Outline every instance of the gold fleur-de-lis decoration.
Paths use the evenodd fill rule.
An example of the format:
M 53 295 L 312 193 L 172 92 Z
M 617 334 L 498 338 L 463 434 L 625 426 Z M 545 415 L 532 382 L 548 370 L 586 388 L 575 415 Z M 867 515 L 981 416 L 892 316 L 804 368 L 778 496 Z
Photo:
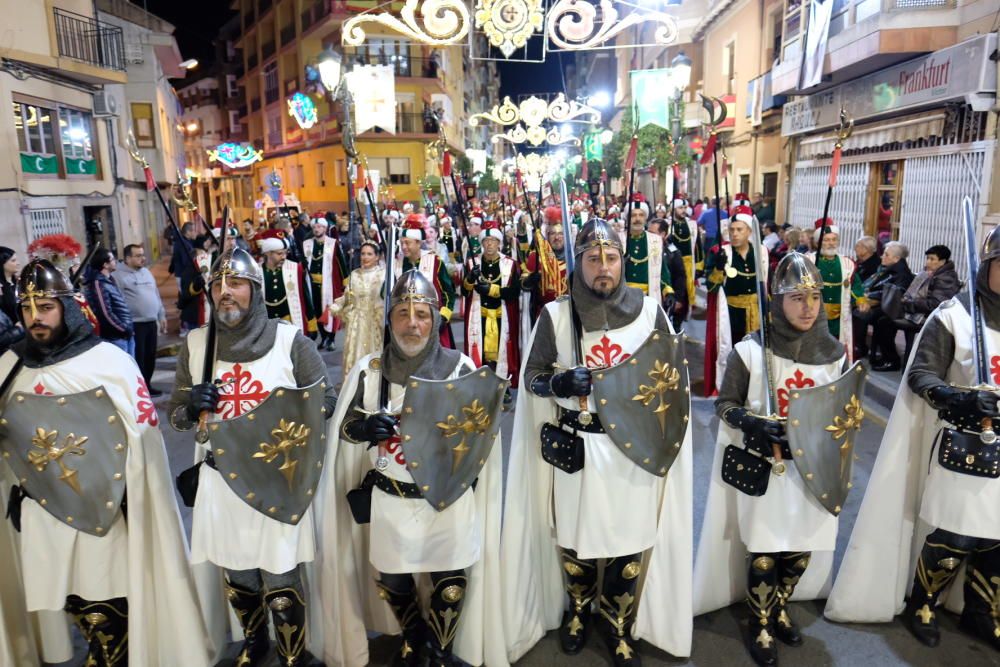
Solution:
M 283 456 L 283 461 L 278 469 L 285 478 L 291 491 L 298 461 L 291 458 L 292 451 L 296 447 L 305 447 L 311 430 L 307 425 L 281 419 L 278 427 L 271 430 L 271 437 L 275 440 L 273 444 L 261 442 L 259 446 L 260 451 L 253 454 L 254 459 L 263 459 L 265 463 L 273 463 L 279 455 Z
M 632 400 L 641 402 L 644 407 L 648 407 L 654 399 L 658 399 L 658 405 L 654 410 L 660 424 L 661 433 L 666 431 L 666 412 L 670 409 L 670 404 L 666 403 L 665 396 L 666 392 L 675 390 L 678 388 L 681 377 L 679 371 L 668 363 L 655 360 L 653 368 L 646 374 L 653 381 L 653 385 L 640 384 L 638 389 L 639 393 L 633 396 Z
M 825 430 L 831 433 L 831 437 L 835 440 L 845 439 L 851 429 L 860 430 L 865 414 L 862 406 L 856 395 L 852 395 L 848 403 L 845 407 L 845 417 L 835 416 L 832 425 L 828 425 Z
M 445 438 L 450 438 L 460 435 L 462 440 L 453 448 L 453 463 L 452 470 L 453 474 L 470 449 L 466 443 L 467 436 L 474 433 L 483 434 L 489 429 L 491 422 L 491 417 L 479 400 L 475 399 L 471 404 L 462 408 L 464 420 L 459 422 L 454 415 L 448 415 L 447 420 L 443 422 L 437 422 L 436 426 L 442 430 Z
M 69 454 L 83 456 L 87 453 L 81 446 L 89 440 L 87 436 L 76 437 L 73 432 L 66 436 L 61 447 L 56 444 L 58 437 L 58 430 L 48 431 L 39 426 L 31 441 L 32 446 L 39 448 L 41 452 L 29 451 L 28 456 L 30 464 L 34 466 L 38 472 L 44 472 L 50 463 L 55 462 L 59 467 L 61 472 L 59 479 L 72 488 L 78 495 L 82 495 L 82 493 L 77 470 L 69 468 L 63 460 L 63 457 Z

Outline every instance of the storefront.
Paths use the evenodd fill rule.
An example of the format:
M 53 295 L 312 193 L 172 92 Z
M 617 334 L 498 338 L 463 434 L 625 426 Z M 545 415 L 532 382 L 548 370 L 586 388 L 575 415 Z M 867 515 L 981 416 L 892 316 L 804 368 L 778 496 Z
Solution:
M 916 255 L 937 242 L 958 250 L 963 247 L 960 207 L 963 197 L 970 196 L 981 220 L 987 208 L 995 147 L 990 112 L 996 102 L 997 66 L 989 57 L 997 49 L 997 34 L 990 33 L 814 94 L 793 99 L 783 106 L 782 136 L 792 138 L 795 159 L 789 196 L 788 222 L 798 227 L 810 227 L 822 214 L 841 107 L 855 120 L 854 132 L 846 142 L 829 215 L 841 226 L 841 250 L 851 253 L 855 242 L 862 235 L 889 237 L 906 243 Z M 957 262 L 964 265 L 963 253 L 955 252 Z

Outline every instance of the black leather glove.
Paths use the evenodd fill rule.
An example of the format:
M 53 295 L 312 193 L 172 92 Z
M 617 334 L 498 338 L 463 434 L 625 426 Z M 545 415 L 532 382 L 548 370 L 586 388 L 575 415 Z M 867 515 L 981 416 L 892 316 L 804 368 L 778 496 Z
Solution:
M 6 516 L 11 522 L 17 532 L 21 532 L 21 513 L 22 503 L 27 494 L 21 486 L 13 485 L 10 490 L 7 507 Z
M 676 295 L 671 293 L 664 296 L 662 302 L 662 306 L 665 313 L 669 316 L 674 313 L 674 306 L 676 303 Z
M 998 396 L 992 392 L 960 389 L 943 385 L 932 389 L 927 395 L 933 407 L 939 410 L 939 417 L 963 429 L 979 430 L 979 422 L 986 417 L 995 418 L 1000 416 L 998 409 Z
M 344 428 L 349 437 L 359 442 L 379 442 L 387 440 L 394 436 L 397 418 L 391 415 L 378 413 L 351 422 Z
M 590 396 L 592 389 L 591 371 L 583 367 L 578 367 L 553 375 L 551 382 L 552 391 L 556 397 L 565 398 L 584 396 Z
M 204 382 L 192 387 L 189 397 L 186 410 L 188 419 L 192 422 L 197 422 L 202 412 L 205 411 L 214 412 L 218 403 L 219 397 L 219 389 L 214 383 Z
M 744 446 L 766 457 L 774 456 L 773 445 L 778 445 L 783 448 L 787 448 L 787 441 L 785 435 L 785 425 L 781 422 L 757 416 L 743 408 L 736 408 L 726 414 L 726 421 L 743 431 L 744 435 Z
M 540 284 L 541 280 L 540 272 L 536 271 L 527 275 L 522 282 L 525 289 L 533 289 Z
M 485 283 L 477 282 L 474 287 L 475 292 L 481 296 L 479 297 L 488 297 L 489 295 L 491 285 L 489 283 Z
M 468 270 L 465 280 L 471 284 L 475 285 L 481 275 L 481 268 L 478 266 L 474 266 Z
M 191 285 L 191 289 L 195 292 L 199 292 L 203 291 L 206 285 L 204 277 L 199 273 L 192 281 Z

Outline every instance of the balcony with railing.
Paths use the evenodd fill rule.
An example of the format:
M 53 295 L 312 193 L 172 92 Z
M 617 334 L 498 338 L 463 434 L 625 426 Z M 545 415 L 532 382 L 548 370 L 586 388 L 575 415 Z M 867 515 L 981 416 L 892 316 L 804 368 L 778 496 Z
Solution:
M 59 56 L 67 58 L 105 69 L 121 72 L 126 71 L 123 32 L 121 28 L 92 18 L 63 10 L 58 8 L 54 8 L 55 29 Z
M 316 25 L 324 18 L 328 16 L 332 13 L 331 0 L 314 0 L 301 14 L 301 29 L 303 33 Z
M 295 38 L 295 25 L 293 24 L 283 27 L 280 32 L 280 42 L 282 47 L 288 46 L 294 42 Z
M 256 68 L 258 64 L 258 57 L 255 51 L 248 56 L 247 61 L 246 69 L 248 72 Z
M 414 112 L 397 112 L 396 117 L 396 135 L 403 134 L 414 134 L 437 135 L 437 124 L 435 120 L 431 118 L 425 118 L 422 113 Z M 377 127 L 370 132 L 377 135 L 382 134 L 388 134 L 384 129 Z
M 270 9 L 273 4 L 273 0 L 258 0 L 258 7 L 257 16 L 261 17 Z
M 262 61 L 266 61 L 269 58 L 275 53 L 276 49 L 275 42 L 272 40 L 262 45 L 261 50 L 261 57 Z
M 413 57 L 407 55 L 380 53 L 358 53 L 349 57 L 355 64 L 386 65 L 392 66 L 394 75 L 398 77 L 409 77 L 437 79 L 444 74 L 435 58 Z

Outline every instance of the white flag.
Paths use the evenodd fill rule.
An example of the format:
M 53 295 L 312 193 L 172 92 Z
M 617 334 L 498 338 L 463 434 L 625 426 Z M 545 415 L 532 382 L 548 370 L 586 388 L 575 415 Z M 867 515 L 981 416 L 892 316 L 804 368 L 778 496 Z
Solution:
M 360 65 L 347 74 L 348 88 L 355 102 L 355 133 L 360 134 L 376 126 L 394 134 L 396 130 L 396 107 L 393 66 L 388 65 Z

